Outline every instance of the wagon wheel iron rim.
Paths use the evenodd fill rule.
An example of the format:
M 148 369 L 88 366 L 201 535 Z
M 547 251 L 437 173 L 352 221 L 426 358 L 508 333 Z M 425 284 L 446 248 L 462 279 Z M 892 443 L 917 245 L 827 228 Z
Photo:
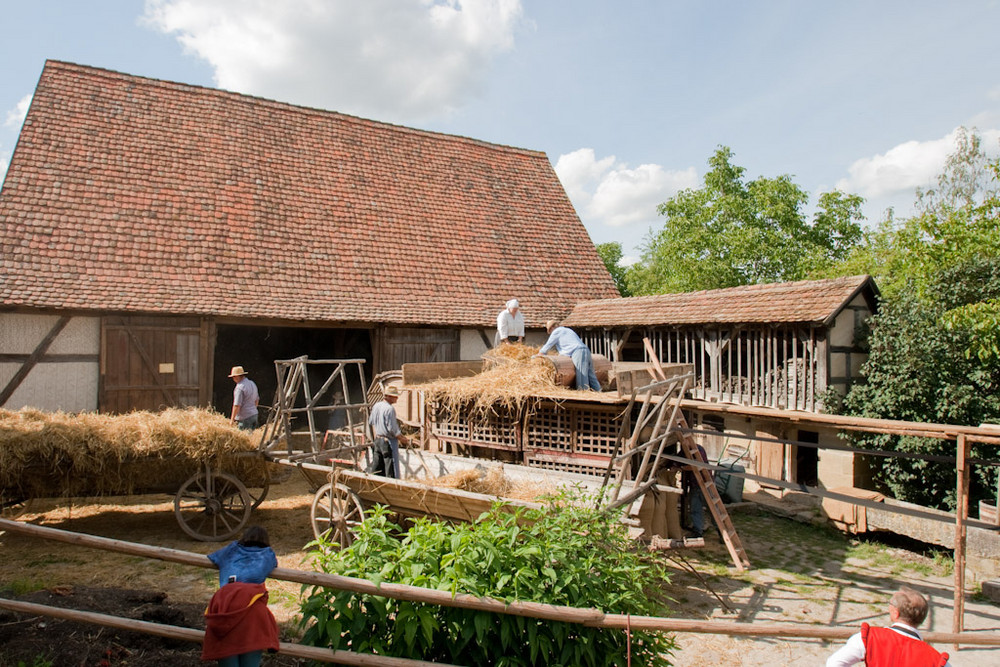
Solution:
M 253 507 L 253 501 L 245 486 L 239 479 L 227 473 L 207 471 L 201 471 L 189 478 L 181 487 L 175 496 L 174 505 L 175 516 L 184 532 L 198 541 L 223 541 L 236 536 L 249 520 Z
M 346 485 L 327 483 L 318 490 L 312 502 L 311 519 L 314 535 L 317 540 L 324 539 L 334 546 L 346 547 L 353 543 L 356 529 L 364 519 L 364 508 L 358 496 Z

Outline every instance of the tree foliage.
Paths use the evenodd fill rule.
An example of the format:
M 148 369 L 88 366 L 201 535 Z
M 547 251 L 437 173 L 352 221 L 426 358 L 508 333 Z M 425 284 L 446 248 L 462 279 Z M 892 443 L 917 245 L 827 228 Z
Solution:
M 917 192 L 917 214 L 898 222 L 889 217 L 844 263 L 843 273 L 873 273 L 882 290 L 881 309 L 871 322 L 870 356 L 863 370 L 864 382 L 853 387 L 843 404 L 849 414 L 880 418 L 971 425 L 1000 420 L 1000 276 L 1000 202 L 997 187 L 1000 165 L 985 158 L 978 135 L 960 132 L 956 146 L 934 188 Z M 954 506 L 955 464 L 897 459 L 875 460 L 875 478 L 900 499 L 943 508 Z M 866 446 L 954 457 L 954 443 L 915 438 L 864 437 Z M 975 499 L 992 496 L 997 469 L 977 466 L 972 492 Z M 973 454 L 986 459 L 998 459 L 995 446 Z
M 832 191 L 822 195 L 812 222 L 807 221 L 803 209 L 808 202 L 808 195 L 786 175 L 746 181 L 744 168 L 732 163 L 733 154 L 729 148 L 721 146 L 709 160 L 710 169 L 704 177 L 704 187 L 685 190 L 659 206 L 658 211 L 666 219 L 663 228 L 647 237 L 641 261 L 630 269 L 626 278 L 632 294 L 649 294 L 688 291 L 803 279 L 845 258 L 864 236 L 860 226 L 862 197 Z
M 597 251 L 609 273 L 610 273 L 621 296 L 630 296 L 631 293 L 628 287 L 626 278 L 627 268 L 622 266 L 621 262 L 623 255 L 622 245 L 618 242 L 608 242 L 595 245 Z
M 656 590 L 667 578 L 662 564 L 647 553 L 637 552 L 617 514 L 566 504 L 565 498 L 543 509 L 526 513 L 531 522 L 520 526 L 517 516 L 496 508 L 473 523 L 448 524 L 420 517 L 404 532 L 390 521 L 386 509 L 377 507 L 360 528 L 356 541 L 345 550 L 322 549 L 317 556 L 318 567 L 331 573 L 496 598 L 602 609 L 608 612 L 651 615 L 662 612 L 662 601 Z M 313 587 L 302 608 L 306 644 L 465 665 L 525 666 L 530 665 L 626 665 L 628 651 L 625 632 L 411 602 Z M 631 632 L 631 664 L 667 666 L 674 645 L 671 637 L 659 633 Z
M 865 382 L 854 386 L 843 403 L 848 414 L 885 419 L 971 425 L 1000 420 L 1000 404 L 996 398 L 1000 389 L 1000 358 L 994 356 L 984 359 L 967 353 L 976 335 L 966 328 L 948 325 L 946 315 L 985 297 L 1000 298 L 1000 257 L 975 259 L 942 271 L 935 282 L 926 286 L 923 296 L 914 288 L 901 290 L 893 299 L 885 301 L 871 323 L 870 355 L 864 369 Z M 873 459 L 873 474 L 896 498 L 942 509 L 955 507 L 955 464 L 906 459 L 878 457 Z M 939 456 L 955 456 L 955 442 L 913 437 L 866 436 L 857 439 L 864 447 Z M 992 497 L 997 470 L 977 465 L 972 488 L 974 499 Z M 972 454 L 985 459 L 996 459 L 996 448 L 983 446 Z

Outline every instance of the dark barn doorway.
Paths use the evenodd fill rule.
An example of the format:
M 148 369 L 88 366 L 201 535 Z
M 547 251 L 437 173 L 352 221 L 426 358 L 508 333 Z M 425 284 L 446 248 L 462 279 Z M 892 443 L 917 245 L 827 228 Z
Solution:
M 252 380 L 258 385 L 261 406 L 269 408 L 273 403 L 277 384 L 274 361 L 278 359 L 290 359 L 305 355 L 312 359 L 365 359 L 365 382 L 370 383 L 372 376 L 372 353 L 370 332 L 365 329 L 275 327 L 232 325 L 217 326 L 212 404 L 215 409 L 226 415 L 230 414 L 232 406 L 233 382 L 228 376 L 233 366 L 243 366 Z M 363 402 L 364 396 L 362 387 L 351 387 L 351 400 Z M 326 378 L 310 377 L 311 385 L 318 388 Z M 261 410 L 261 419 L 266 419 L 266 410 Z

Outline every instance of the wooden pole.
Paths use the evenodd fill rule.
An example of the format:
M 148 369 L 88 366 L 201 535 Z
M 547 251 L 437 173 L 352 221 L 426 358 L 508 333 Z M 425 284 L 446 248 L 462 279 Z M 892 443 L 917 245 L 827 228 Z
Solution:
M 511 602 L 462 594 L 452 596 L 449 592 L 400 584 L 377 584 L 366 580 L 315 572 L 309 572 L 277 567 L 269 576 L 271 578 L 391 598 L 579 624 L 586 626 L 623 629 L 630 627 L 653 631 L 690 632 L 750 636 L 786 636 L 837 639 L 849 637 L 857 629 L 849 627 L 817 627 L 809 625 L 742 623 L 730 621 L 710 621 L 606 614 L 596 609 L 583 609 L 531 602 Z M 56 541 L 201 567 L 215 568 L 207 556 L 161 547 L 154 547 L 107 538 L 86 535 L 14 521 L 0 519 L 0 529 Z M 927 641 L 950 642 L 973 646 L 1000 646 L 1000 633 L 929 633 L 922 634 Z M 0 607 L 14 608 L 8 605 L 25 605 L 29 603 L 0 600 Z M 392 664 L 384 662 L 356 662 L 342 664 Z M 180 628 L 184 632 L 199 632 Z M 134 624 L 138 621 L 122 619 Z M 157 628 L 164 627 L 157 624 L 150 624 Z
M 69 621 L 89 623 L 129 631 L 135 631 L 162 637 L 198 643 L 203 643 L 205 633 L 201 630 L 124 618 L 92 612 L 67 609 L 0 598 L 0 607 L 23 614 L 40 615 Z M 441 667 L 442 663 L 357 653 L 349 651 L 325 649 L 280 641 L 278 653 L 305 659 L 329 663 L 364 666 L 383 665 L 403 667 Z
M 954 566 L 955 574 L 953 616 L 953 633 L 961 633 L 964 627 L 964 605 L 965 597 L 964 592 L 966 569 L 966 540 L 967 536 L 966 521 L 968 514 L 968 499 L 970 480 L 967 458 L 969 449 L 968 441 L 964 434 L 958 434 L 957 441 L 956 468 L 957 472 L 957 495 L 954 554 Z

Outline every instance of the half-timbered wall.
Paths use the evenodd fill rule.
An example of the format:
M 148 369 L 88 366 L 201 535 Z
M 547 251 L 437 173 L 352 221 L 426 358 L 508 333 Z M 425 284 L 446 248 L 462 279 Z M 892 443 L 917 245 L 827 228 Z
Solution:
M 75 317 L 45 314 L 3 313 L 0 317 L 0 406 L 10 410 L 29 407 L 52 411 L 59 410 L 70 412 L 93 410 L 97 408 L 98 360 L 100 333 L 100 319 L 95 317 Z

